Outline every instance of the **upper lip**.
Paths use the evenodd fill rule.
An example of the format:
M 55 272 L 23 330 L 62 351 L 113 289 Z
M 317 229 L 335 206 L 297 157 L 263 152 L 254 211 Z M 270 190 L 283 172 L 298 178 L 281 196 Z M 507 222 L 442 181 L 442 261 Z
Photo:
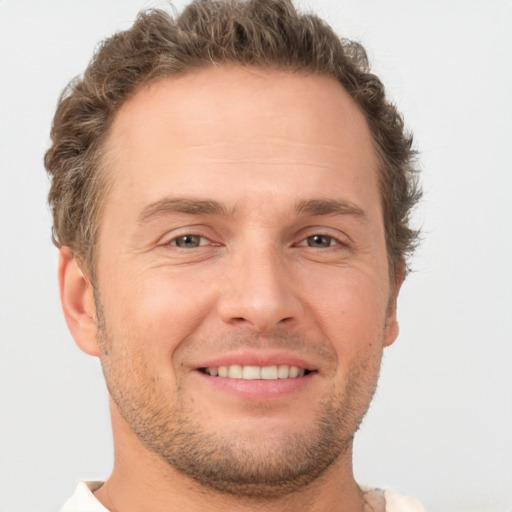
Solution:
M 294 366 L 311 371 L 317 370 L 317 366 L 310 361 L 298 355 L 289 352 L 281 351 L 274 351 L 262 350 L 258 351 L 252 350 L 241 350 L 227 353 L 208 360 L 198 365 L 196 369 L 215 367 L 236 365 L 247 366 L 258 366 L 262 367 L 283 365 Z

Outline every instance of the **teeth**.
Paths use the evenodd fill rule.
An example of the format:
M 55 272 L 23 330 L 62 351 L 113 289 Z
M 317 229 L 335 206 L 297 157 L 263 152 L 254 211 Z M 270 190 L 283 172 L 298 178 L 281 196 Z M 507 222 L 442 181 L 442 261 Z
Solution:
M 289 376 L 289 367 L 284 365 L 280 365 L 278 368 L 278 378 L 282 379 L 283 378 L 288 378 Z
M 251 380 L 260 379 L 261 377 L 261 367 L 257 366 L 244 366 L 243 369 L 242 374 L 242 378 L 246 380 Z
M 278 377 L 278 371 L 277 366 L 269 366 L 267 367 L 262 367 L 261 370 L 261 378 L 265 380 L 276 380 Z
M 238 365 L 232 365 L 228 367 L 228 377 L 234 379 L 241 379 L 242 377 L 242 366 Z
M 289 376 L 290 378 L 294 378 L 298 377 L 299 373 L 299 368 L 292 366 L 289 370 Z
M 229 366 L 209 367 L 205 369 L 205 373 L 212 376 L 217 376 L 226 378 L 250 380 L 271 380 L 304 377 L 306 370 L 295 366 L 281 365 L 275 365 L 262 367 L 256 366 L 231 365 Z

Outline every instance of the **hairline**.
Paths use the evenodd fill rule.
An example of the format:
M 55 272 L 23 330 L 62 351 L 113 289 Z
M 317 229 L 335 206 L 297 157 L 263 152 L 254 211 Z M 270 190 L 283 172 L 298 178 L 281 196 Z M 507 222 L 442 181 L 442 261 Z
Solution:
M 227 60 L 193 64 L 187 69 L 168 73 L 144 79 L 131 91 L 126 96 L 112 113 L 106 124 L 106 129 L 98 143 L 97 150 L 92 163 L 96 168 L 94 172 L 96 189 L 94 211 L 91 217 L 93 235 L 90 241 L 91 247 L 79 252 L 78 257 L 91 281 L 95 281 L 97 276 L 96 269 L 98 255 L 99 235 L 105 205 L 109 194 L 115 184 L 115 179 L 112 167 L 114 162 L 109 161 L 109 155 L 113 148 L 109 144 L 113 127 L 120 111 L 128 102 L 142 91 L 160 82 L 176 79 L 198 72 L 217 67 L 280 72 L 288 74 L 297 74 L 305 77 L 310 76 L 326 77 L 334 80 L 349 97 L 353 104 L 362 115 L 368 131 L 377 162 L 376 173 L 381 212 L 384 224 L 386 251 L 390 278 L 395 279 L 398 267 L 406 264 L 403 256 L 396 257 L 392 254 L 386 227 L 385 198 L 384 194 L 386 162 L 364 110 L 335 74 L 305 66 L 280 65 L 274 62 L 255 64 Z

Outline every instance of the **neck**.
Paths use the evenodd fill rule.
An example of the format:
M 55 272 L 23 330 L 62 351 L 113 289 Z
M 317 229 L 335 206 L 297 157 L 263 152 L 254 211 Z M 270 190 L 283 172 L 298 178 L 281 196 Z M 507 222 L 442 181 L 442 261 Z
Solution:
M 347 448 L 326 471 L 311 483 L 287 494 L 281 495 L 250 497 L 223 493 L 198 483 L 175 469 L 142 445 L 112 406 L 114 437 L 114 467 L 111 475 L 104 485 L 94 492 L 97 499 L 111 512 L 133 512 L 143 510 L 158 512 L 177 510 L 181 512 L 223 512 L 227 510 L 236 510 L 241 512 L 323 512 L 327 510 L 339 512 L 364 511 L 364 499 L 361 491 L 354 479 L 352 468 L 352 444 Z

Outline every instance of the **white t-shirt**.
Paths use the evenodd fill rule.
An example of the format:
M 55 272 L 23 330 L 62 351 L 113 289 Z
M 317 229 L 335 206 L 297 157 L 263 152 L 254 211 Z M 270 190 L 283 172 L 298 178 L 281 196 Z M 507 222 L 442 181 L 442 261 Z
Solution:
M 94 496 L 93 491 L 101 486 L 103 482 L 80 482 L 74 494 L 65 504 L 60 512 L 109 512 Z M 384 498 L 385 504 L 385 512 L 425 512 L 425 509 L 415 500 L 409 497 L 405 497 L 400 495 L 394 491 L 388 489 L 383 491 L 375 491 L 371 500 L 378 500 L 377 495 Z

